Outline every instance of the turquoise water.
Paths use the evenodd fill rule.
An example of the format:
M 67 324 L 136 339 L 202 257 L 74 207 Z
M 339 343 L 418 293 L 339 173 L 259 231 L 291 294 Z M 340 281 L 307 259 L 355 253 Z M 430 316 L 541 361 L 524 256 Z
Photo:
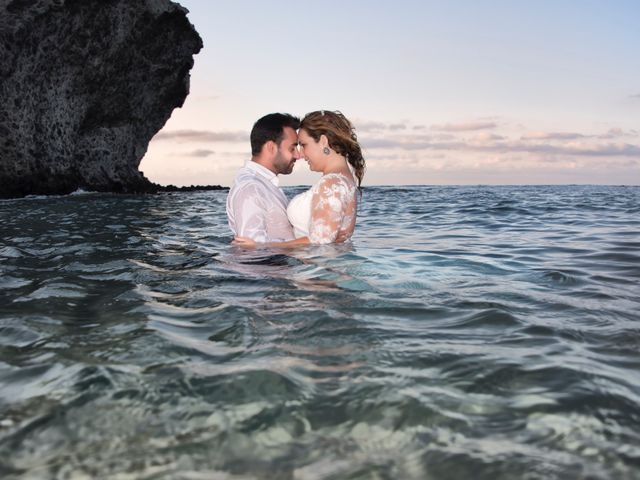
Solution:
M 0 474 L 1 478 L 244 479 L 633 479 L 640 475 L 640 187 L 414 187 L 365 189 L 353 243 L 291 251 L 243 251 L 231 246 L 224 213 L 225 191 L 151 196 L 84 195 L 0 201 Z

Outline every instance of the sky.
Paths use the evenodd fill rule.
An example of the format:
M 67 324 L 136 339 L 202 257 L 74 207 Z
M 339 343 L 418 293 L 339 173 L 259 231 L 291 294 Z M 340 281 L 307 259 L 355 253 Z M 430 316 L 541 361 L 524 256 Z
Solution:
M 180 0 L 204 43 L 192 69 L 190 95 L 151 142 L 139 168 L 155 183 L 180 185 L 203 184 L 231 185 L 237 170 L 250 158 L 249 133 L 254 121 L 270 112 L 285 112 L 300 116 L 315 110 L 341 110 L 354 124 L 368 166 L 363 185 L 422 184 L 613 184 L 640 185 L 640 27 L 640 3 L 636 0 L 539 0 L 535 1 L 325 0 L 321 2 Z M 307 162 L 299 161 L 291 175 L 281 177 L 281 186 L 312 184 L 320 174 L 308 171 Z

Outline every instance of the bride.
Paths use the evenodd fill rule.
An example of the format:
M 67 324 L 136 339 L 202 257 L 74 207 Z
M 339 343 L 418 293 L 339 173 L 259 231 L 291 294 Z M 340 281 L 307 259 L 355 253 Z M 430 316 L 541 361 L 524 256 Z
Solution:
M 273 247 L 292 247 L 311 244 L 342 243 L 352 236 L 355 227 L 357 207 L 357 192 L 360 188 L 365 168 L 365 162 L 352 124 L 341 112 L 317 111 L 307 114 L 302 120 L 298 134 L 298 142 L 301 155 L 308 163 L 310 169 L 324 174 L 319 181 L 308 190 L 292 199 L 287 208 L 287 214 L 297 239 L 285 242 L 259 243 L 245 237 L 235 237 L 234 244 L 246 247 L 264 246 Z

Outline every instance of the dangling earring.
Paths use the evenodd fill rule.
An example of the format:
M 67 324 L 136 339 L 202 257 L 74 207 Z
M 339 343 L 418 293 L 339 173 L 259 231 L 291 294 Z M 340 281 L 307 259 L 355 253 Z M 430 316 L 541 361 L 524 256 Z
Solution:
M 330 153 L 330 149 L 327 147 L 325 147 L 323 148 L 323 152 L 325 155 L 329 155 Z

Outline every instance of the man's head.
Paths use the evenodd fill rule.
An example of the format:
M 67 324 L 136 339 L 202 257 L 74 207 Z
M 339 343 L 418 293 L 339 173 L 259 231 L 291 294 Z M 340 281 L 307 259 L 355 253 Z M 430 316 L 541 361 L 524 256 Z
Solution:
M 253 160 L 277 174 L 288 174 L 292 172 L 295 162 L 299 157 L 297 146 L 297 136 L 296 131 L 299 127 L 301 121 L 292 115 L 279 113 L 273 113 L 260 118 L 253 126 L 250 137 Z

